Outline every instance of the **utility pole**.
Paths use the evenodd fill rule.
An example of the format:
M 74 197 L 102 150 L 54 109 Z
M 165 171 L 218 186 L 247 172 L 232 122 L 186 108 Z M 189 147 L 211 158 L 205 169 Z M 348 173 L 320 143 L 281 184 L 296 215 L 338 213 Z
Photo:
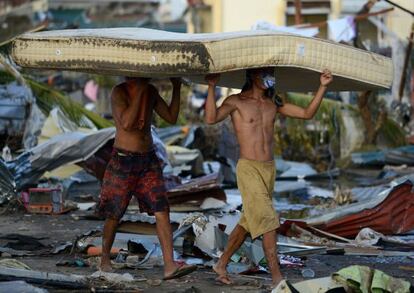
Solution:
M 368 91 L 363 91 L 358 96 L 358 107 L 366 130 L 365 143 L 370 144 L 374 144 L 376 140 L 379 130 L 383 124 L 386 118 L 386 113 L 384 109 L 379 109 L 379 113 L 375 121 L 374 121 L 371 110 L 369 106 L 370 105 L 369 101 L 372 96 L 377 94 L 376 92 Z M 368 0 L 356 15 L 355 18 L 356 19 L 363 16 L 368 15 L 371 9 L 375 4 L 378 0 Z M 359 26 L 357 22 L 355 22 L 355 29 L 356 35 L 353 41 L 354 46 L 361 49 L 367 50 L 363 44 L 360 38 L 359 33 Z
M 401 103 L 403 95 L 406 81 L 407 77 L 407 71 L 413 46 L 414 38 L 414 22 L 413 22 L 410 35 L 407 46 L 405 57 L 403 69 L 400 82 L 399 91 L 399 100 Z

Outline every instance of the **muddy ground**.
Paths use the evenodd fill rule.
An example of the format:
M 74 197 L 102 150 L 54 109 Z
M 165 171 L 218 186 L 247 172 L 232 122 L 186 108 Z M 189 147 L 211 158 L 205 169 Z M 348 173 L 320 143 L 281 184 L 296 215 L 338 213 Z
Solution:
M 156 268 L 148 270 L 122 270 L 118 272 L 128 272 L 138 277 L 142 277 L 148 280 L 140 282 L 135 290 L 118 290 L 122 292 L 176 292 L 266 292 L 265 286 L 269 284 L 270 278 L 269 274 L 260 274 L 253 276 L 235 276 L 236 284 L 232 286 L 223 286 L 215 282 L 215 276 L 210 269 L 200 267 L 198 271 L 189 276 L 176 280 L 162 282 L 158 285 L 159 281 L 162 277 L 162 268 Z M 41 243 L 53 246 L 66 241 L 72 241 L 78 236 L 92 229 L 102 227 L 103 221 L 81 220 L 76 220 L 69 214 L 56 216 L 44 215 L 29 215 L 22 212 L 0 216 L 0 234 L 18 233 L 24 235 L 39 237 L 46 237 Z M 312 255 L 305 260 L 306 267 L 311 268 L 315 273 L 315 278 L 327 276 L 344 267 L 351 265 L 366 265 L 376 268 L 396 277 L 401 277 L 414 284 L 414 260 L 407 257 L 372 257 L 329 255 Z M 55 255 L 21 257 L 15 258 L 36 270 L 52 272 L 70 273 L 84 275 L 89 275 L 97 270 L 93 268 L 56 267 L 56 263 L 60 260 L 70 259 L 74 257 L 66 253 Z M 301 274 L 302 268 L 288 267 L 282 267 L 283 274 L 293 282 L 304 280 Z M 69 292 L 70 290 L 46 287 L 51 292 Z M 116 289 L 108 287 L 108 293 Z

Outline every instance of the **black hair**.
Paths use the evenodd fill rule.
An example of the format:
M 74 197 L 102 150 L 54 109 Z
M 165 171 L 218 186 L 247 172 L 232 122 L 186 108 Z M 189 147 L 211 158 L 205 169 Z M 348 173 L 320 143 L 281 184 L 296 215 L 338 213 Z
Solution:
M 276 93 L 275 87 L 272 87 L 265 90 L 265 96 L 269 98 L 274 102 L 277 107 L 282 107 L 284 104 L 282 98 L 278 95 Z M 252 75 L 255 69 L 249 69 L 247 70 L 246 71 L 246 80 L 244 85 L 243 86 L 241 91 L 243 92 L 251 89 L 253 85 Z

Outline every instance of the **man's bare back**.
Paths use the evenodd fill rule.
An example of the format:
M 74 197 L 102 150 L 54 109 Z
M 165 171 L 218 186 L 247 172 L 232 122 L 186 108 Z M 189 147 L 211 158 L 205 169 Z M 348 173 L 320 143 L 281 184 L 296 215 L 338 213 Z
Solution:
M 118 85 L 113 89 L 112 96 L 112 106 L 116 129 L 117 128 L 114 147 L 133 152 L 144 152 L 149 150 L 152 145 L 152 139 L 150 129 L 153 109 L 155 104 L 156 98 L 153 93 L 157 90 L 153 86 L 147 83 L 140 83 L 142 84 L 125 82 Z M 140 99 L 148 99 L 145 111 L 146 112 L 144 124 L 142 128 L 138 128 L 138 119 L 139 111 L 144 109 L 138 109 L 140 101 Z M 129 114 L 125 112 L 129 109 L 134 110 L 133 117 L 125 117 Z M 132 118 L 128 124 L 126 118 Z
M 157 226 L 157 233 L 163 254 L 164 268 L 164 279 L 177 278 L 190 273 L 195 270 L 195 266 L 182 265 L 175 263 L 173 256 L 173 248 L 172 233 L 169 216 L 169 207 L 162 170 L 155 152 L 151 134 L 151 125 L 153 110 L 166 121 L 173 124 L 177 121 L 180 103 L 180 79 L 170 79 L 173 85 L 172 98 L 169 107 L 160 96 L 156 88 L 149 83 L 149 79 L 141 78 L 126 78 L 125 82 L 118 85 L 112 90 L 112 111 L 116 126 L 115 151 L 106 169 L 103 181 L 98 212 L 105 220 L 103 235 L 103 245 L 100 269 L 104 271 L 111 271 L 110 253 L 119 220 L 124 214 L 133 195 L 137 199 L 141 212 L 147 212 L 155 215 Z
M 150 84 L 148 79 L 142 78 L 128 78 L 126 81 L 114 87 L 112 94 L 112 111 L 115 122 L 116 132 L 114 147 L 124 150 L 134 152 L 145 152 L 151 149 L 153 144 L 151 133 L 151 123 L 154 109 L 165 121 L 173 124 L 176 122 L 179 110 L 179 103 L 180 83 L 179 79 L 172 79 L 173 87 L 173 98 L 169 107 L 160 96 L 156 88 Z

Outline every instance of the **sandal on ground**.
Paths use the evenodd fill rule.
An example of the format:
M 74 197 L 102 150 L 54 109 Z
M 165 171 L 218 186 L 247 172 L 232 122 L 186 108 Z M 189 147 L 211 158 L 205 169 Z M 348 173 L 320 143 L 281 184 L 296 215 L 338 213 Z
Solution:
M 179 267 L 173 272 L 173 273 L 168 276 L 166 276 L 162 279 L 165 280 L 169 280 L 179 278 L 183 276 L 187 275 L 195 271 L 198 268 L 194 265 L 183 265 Z

